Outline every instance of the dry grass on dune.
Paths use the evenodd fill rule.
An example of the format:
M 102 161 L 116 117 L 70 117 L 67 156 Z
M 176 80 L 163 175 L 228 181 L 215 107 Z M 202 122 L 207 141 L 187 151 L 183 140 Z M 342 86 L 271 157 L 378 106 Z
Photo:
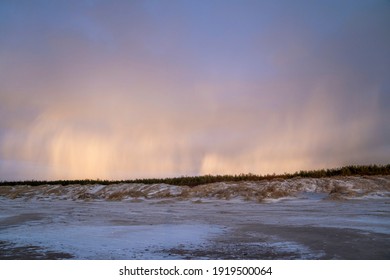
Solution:
M 106 185 L 95 184 L 87 185 L 47 185 L 31 186 L 27 185 L 13 186 L 0 186 L 0 196 L 15 199 L 19 198 L 30 199 L 34 198 L 41 199 L 101 200 L 118 201 L 129 199 L 181 199 L 181 200 L 209 198 L 227 200 L 237 198 L 250 201 L 256 201 L 260 202 L 275 199 L 294 197 L 303 192 L 308 192 L 323 193 L 328 195 L 327 199 L 347 199 L 372 195 L 390 197 L 390 176 L 345 176 L 343 177 L 319 178 L 303 178 L 279 179 L 256 181 L 228 182 L 219 182 L 201 185 L 195 187 L 170 185 L 166 184 L 139 184 L 129 183 Z

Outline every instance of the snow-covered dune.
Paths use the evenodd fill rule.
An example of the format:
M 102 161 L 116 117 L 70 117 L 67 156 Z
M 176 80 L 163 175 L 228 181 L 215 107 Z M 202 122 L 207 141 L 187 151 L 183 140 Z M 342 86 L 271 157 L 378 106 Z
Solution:
M 119 201 L 131 199 L 150 199 L 175 198 L 180 200 L 203 198 L 226 199 L 240 198 L 241 199 L 261 202 L 279 199 L 301 197 L 305 193 L 312 193 L 323 194 L 323 199 L 350 199 L 363 198 L 367 197 L 372 198 L 390 197 L 390 176 L 351 176 L 349 177 L 313 178 L 302 178 L 266 180 L 253 182 L 223 182 L 201 185 L 194 187 L 169 185 L 165 184 L 121 184 L 99 185 L 49 185 L 31 186 L 27 185 L 9 186 L 4 186 L 0 187 L 0 196 L 13 199 L 17 198 L 34 199 L 97 200 Z

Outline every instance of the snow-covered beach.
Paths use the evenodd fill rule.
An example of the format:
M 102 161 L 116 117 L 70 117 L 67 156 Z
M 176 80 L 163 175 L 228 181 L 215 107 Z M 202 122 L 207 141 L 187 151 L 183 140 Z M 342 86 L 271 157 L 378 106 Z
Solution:
M 192 187 L 157 184 L 78 185 L 6 186 L 0 187 L 0 259 L 7 259 L 301 259 L 390 259 L 390 176 L 316 178 L 300 178 L 252 182 L 223 182 Z

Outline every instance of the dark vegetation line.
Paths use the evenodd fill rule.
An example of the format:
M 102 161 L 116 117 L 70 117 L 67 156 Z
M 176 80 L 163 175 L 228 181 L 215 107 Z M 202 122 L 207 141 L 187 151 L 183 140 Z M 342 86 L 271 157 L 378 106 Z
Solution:
M 37 180 L 19 181 L 0 181 L 0 186 L 29 185 L 34 186 L 47 184 L 52 185 L 65 185 L 78 184 L 82 185 L 97 184 L 105 185 L 123 183 L 136 183 L 151 184 L 162 183 L 181 186 L 194 186 L 211 183 L 220 182 L 251 181 L 256 181 L 278 179 L 288 179 L 297 177 L 308 178 L 317 178 L 339 176 L 351 176 L 390 175 L 390 164 L 385 165 L 363 165 L 365 166 L 354 165 L 331 169 L 326 169 L 307 171 L 301 171 L 290 174 L 287 173 L 278 175 L 275 174 L 269 175 L 241 174 L 237 175 L 213 175 L 191 176 L 168 178 L 135 179 L 131 180 L 102 180 L 98 179 L 68 180 L 38 181 Z

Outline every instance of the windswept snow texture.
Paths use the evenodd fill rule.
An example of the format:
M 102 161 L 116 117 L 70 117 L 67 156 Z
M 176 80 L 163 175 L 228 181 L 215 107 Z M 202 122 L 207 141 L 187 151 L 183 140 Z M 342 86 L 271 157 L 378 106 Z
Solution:
M 67 186 L 51 185 L 35 186 L 0 186 L 0 259 L 60 259 L 64 258 L 81 259 L 390 259 L 390 176 L 367 176 L 363 177 L 341 177 L 316 179 L 302 178 L 253 182 L 224 182 L 191 187 L 160 184 L 75 185 Z
M 0 188 L 0 195 L 9 198 L 46 199 L 96 200 L 119 201 L 137 198 L 148 199 L 164 199 L 168 198 L 185 199 L 207 198 L 226 199 L 240 198 L 246 200 L 256 201 L 260 202 L 275 199 L 294 198 L 298 197 L 303 193 L 326 194 L 328 199 L 346 199 L 376 197 L 390 197 L 390 176 L 366 176 L 364 177 L 310 178 L 299 178 L 283 180 L 277 179 L 268 181 L 248 182 L 224 182 L 201 185 L 196 187 L 180 186 L 176 186 L 164 184 L 122 184 L 100 185 L 52 185 L 30 186 L 26 185 L 14 186 L 5 186 Z

